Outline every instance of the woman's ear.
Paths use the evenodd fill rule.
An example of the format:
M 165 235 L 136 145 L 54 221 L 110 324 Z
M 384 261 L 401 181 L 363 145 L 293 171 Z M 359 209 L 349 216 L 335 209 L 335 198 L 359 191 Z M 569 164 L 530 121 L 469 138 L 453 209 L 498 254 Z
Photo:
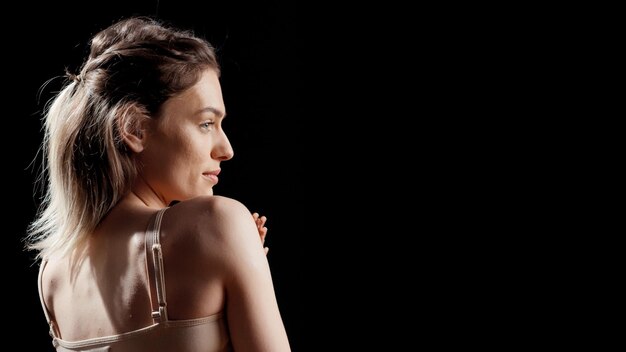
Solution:
M 150 119 L 139 109 L 133 107 L 126 110 L 118 120 L 118 126 L 122 140 L 128 149 L 136 153 L 141 153 L 144 149 L 146 141 L 147 129 Z

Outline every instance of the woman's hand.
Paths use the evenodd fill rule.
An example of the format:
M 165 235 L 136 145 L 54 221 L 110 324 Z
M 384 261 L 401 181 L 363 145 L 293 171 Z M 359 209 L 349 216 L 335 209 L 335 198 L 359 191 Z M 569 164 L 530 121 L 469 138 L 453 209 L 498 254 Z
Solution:
M 258 230 L 262 244 L 263 246 L 264 244 L 268 229 L 264 226 L 267 220 L 266 216 L 261 216 L 257 213 L 256 212 L 252 214 L 252 215 Z M 264 247 L 265 254 L 267 255 L 269 249 L 268 247 Z

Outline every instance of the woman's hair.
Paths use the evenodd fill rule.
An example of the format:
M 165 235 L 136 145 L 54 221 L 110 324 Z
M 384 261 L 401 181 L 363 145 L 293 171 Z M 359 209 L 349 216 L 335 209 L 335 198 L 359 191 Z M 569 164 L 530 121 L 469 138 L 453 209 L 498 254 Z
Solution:
M 194 85 L 204 70 L 211 68 L 219 72 L 219 68 L 212 45 L 190 33 L 166 27 L 152 19 L 142 18 L 130 18 L 119 22 L 96 34 L 91 40 L 89 56 L 82 66 L 78 75 L 67 74 L 69 78 L 64 87 L 47 108 L 44 120 L 45 130 L 43 145 L 44 166 L 41 181 L 45 183 L 45 192 L 38 215 L 29 228 L 27 247 L 38 251 L 38 258 L 44 258 L 53 252 L 60 251 L 64 255 L 82 247 L 88 236 L 105 216 L 131 188 L 138 171 L 132 153 L 121 139 L 121 131 L 136 128 L 143 119 L 154 118 L 164 101 Z

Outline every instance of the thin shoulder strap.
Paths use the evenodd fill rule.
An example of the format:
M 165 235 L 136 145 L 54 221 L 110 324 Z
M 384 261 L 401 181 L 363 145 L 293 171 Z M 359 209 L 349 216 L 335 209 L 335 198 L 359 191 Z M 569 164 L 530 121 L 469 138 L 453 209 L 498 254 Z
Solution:
M 146 232 L 145 239 L 146 262 L 150 287 L 150 296 L 152 308 L 152 317 L 154 323 L 164 322 L 168 320 L 166 304 L 166 296 L 164 274 L 163 260 L 162 251 L 160 243 L 160 230 L 162 218 L 164 213 L 168 208 L 163 208 L 154 215 Z
M 50 327 L 49 335 L 53 338 L 59 338 L 60 334 L 55 324 L 51 319 L 47 307 L 45 303 L 43 291 L 43 272 L 47 263 L 47 259 L 43 259 L 40 265 L 38 277 L 38 288 L 41 304 L 43 308 L 46 319 Z

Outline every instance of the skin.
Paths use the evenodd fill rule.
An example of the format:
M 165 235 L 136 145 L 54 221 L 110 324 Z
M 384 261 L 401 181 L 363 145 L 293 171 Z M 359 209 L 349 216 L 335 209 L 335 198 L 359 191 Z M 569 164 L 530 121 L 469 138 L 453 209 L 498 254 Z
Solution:
M 253 213 L 237 200 L 213 195 L 214 180 L 205 173 L 219 169 L 221 163 L 233 157 L 233 150 L 222 127 L 225 111 L 219 80 L 215 72 L 208 68 L 195 86 L 165 102 L 156 119 L 145 120 L 140 131 L 125 131 L 123 137 L 141 167 L 140 175 L 132 189 L 103 220 L 90 238 L 85 258 L 70 277 L 70 260 L 66 257 L 50 257 L 43 278 L 44 301 L 59 329 L 62 339 L 72 341 L 123 333 L 151 325 L 149 291 L 146 280 L 144 234 L 151 215 L 174 200 L 182 200 L 166 212 L 162 220 L 161 239 L 164 258 L 169 318 L 175 320 L 199 318 L 225 312 L 234 351 L 291 351 L 278 307 L 266 254 L 268 249 L 263 247 L 267 232 L 266 217 Z

